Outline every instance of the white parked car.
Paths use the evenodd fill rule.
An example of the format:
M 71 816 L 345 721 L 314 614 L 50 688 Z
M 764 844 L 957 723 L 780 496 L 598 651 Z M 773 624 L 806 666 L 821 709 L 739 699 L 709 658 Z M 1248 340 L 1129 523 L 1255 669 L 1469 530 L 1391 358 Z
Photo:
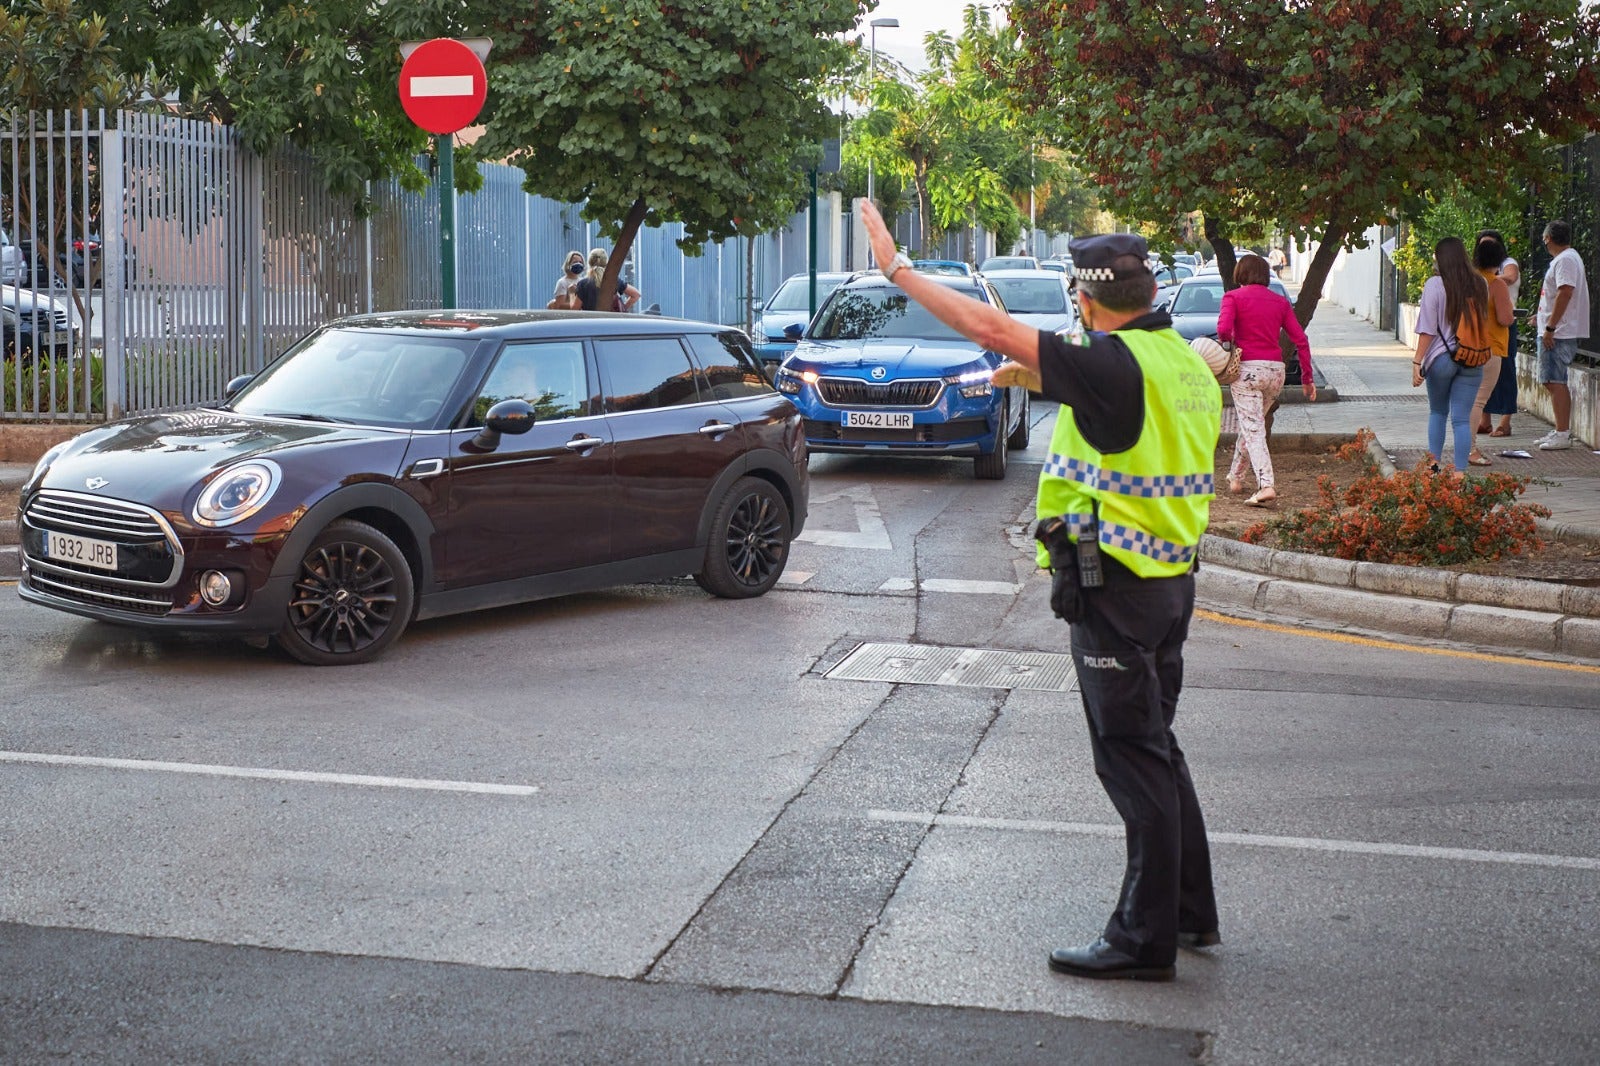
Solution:
M 14 283 L 22 280 L 24 273 L 24 258 L 21 250 L 11 239 L 9 234 L 0 228 L 0 283 Z

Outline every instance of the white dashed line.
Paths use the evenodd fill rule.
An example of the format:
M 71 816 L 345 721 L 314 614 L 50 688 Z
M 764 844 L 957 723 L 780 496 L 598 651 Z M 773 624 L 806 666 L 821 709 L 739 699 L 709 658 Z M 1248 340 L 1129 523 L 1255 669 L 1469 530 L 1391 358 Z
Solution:
M 1600 871 L 1600 858 L 1481 850 L 1331 839 L 1207 832 L 1210 843 L 1321 852 L 1448 860 L 1511 865 Z M 1008 819 L 879 810 L 870 810 L 868 816 L 870 820 L 930 825 L 955 828 L 989 829 L 1124 838 L 1124 828 L 1120 825 Z
M 97 768 L 224 777 L 438 791 L 521 796 L 531 795 L 539 791 L 535 786 L 374 776 L 124 759 L 0 751 L 0 763 L 33 764 L 66 767 Z
M 952 579 L 927 578 L 920 583 L 922 592 L 939 593 L 991 595 L 1014 595 L 1021 591 L 1021 586 L 1010 582 Z M 878 587 L 878 592 L 905 592 L 914 590 L 917 586 L 911 578 L 889 578 Z

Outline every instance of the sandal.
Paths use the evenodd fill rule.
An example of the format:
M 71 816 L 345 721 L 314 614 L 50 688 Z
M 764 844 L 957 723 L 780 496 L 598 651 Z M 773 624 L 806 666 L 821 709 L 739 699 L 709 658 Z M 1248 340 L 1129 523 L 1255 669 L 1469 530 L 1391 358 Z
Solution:
M 1508 437 L 1512 434 L 1509 426 L 1497 426 L 1488 434 L 1492 437 Z
M 1271 495 L 1263 495 L 1263 492 L 1272 490 L 1262 490 L 1243 501 L 1248 506 L 1262 508 L 1270 508 L 1274 506 L 1277 498 L 1275 492 Z
M 1468 461 L 1471 465 L 1478 466 L 1493 466 L 1492 460 L 1491 460 L 1475 449 L 1470 452 Z

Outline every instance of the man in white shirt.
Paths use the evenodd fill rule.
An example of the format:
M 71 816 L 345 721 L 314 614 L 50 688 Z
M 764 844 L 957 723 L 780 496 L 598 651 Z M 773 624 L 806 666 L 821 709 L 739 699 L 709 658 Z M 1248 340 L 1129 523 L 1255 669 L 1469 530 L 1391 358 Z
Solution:
M 1570 425 L 1571 401 L 1567 372 L 1577 351 L 1578 341 L 1589 337 L 1590 307 L 1585 269 L 1581 257 L 1571 246 L 1571 229 L 1566 221 L 1553 220 L 1544 228 L 1543 241 L 1552 258 L 1541 287 L 1537 314 L 1539 367 L 1540 378 L 1550 396 L 1555 428 L 1537 442 L 1540 450 L 1563 450 L 1571 447 Z

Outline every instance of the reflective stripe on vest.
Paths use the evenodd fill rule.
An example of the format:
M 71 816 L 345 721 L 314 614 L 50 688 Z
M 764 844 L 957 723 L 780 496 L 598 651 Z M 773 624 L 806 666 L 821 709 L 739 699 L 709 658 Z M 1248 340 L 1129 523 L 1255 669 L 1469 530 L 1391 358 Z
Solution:
M 1076 482 L 1086 487 L 1108 493 L 1149 498 L 1199 495 L 1214 496 L 1214 476 L 1211 472 L 1189 475 L 1163 475 L 1148 477 L 1126 474 L 1119 471 L 1106 471 L 1087 461 L 1052 453 L 1045 462 L 1044 474 Z
M 1040 519 L 1062 515 L 1074 540 L 1086 530 L 1092 510 L 1099 508 L 1099 543 L 1105 552 L 1139 576 L 1150 578 L 1180 575 L 1192 566 L 1214 492 L 1214 464 L 1221 417 L 1221 391 L 1205 362 L 1175 333 L 1170 330 L 1129 330 L 1115 333 L 1138 361 L 1143 380 L 1145 422 L 1134 445 L 1123 453 L 1100 453 L 1081 436 L 1069 407 L 1060 408 L 1048 460 L 1041 472 L 1037 510 Z M 1041 545 L 1036 556 L 1041 567 L 1048 567 L 1048 554 Z

